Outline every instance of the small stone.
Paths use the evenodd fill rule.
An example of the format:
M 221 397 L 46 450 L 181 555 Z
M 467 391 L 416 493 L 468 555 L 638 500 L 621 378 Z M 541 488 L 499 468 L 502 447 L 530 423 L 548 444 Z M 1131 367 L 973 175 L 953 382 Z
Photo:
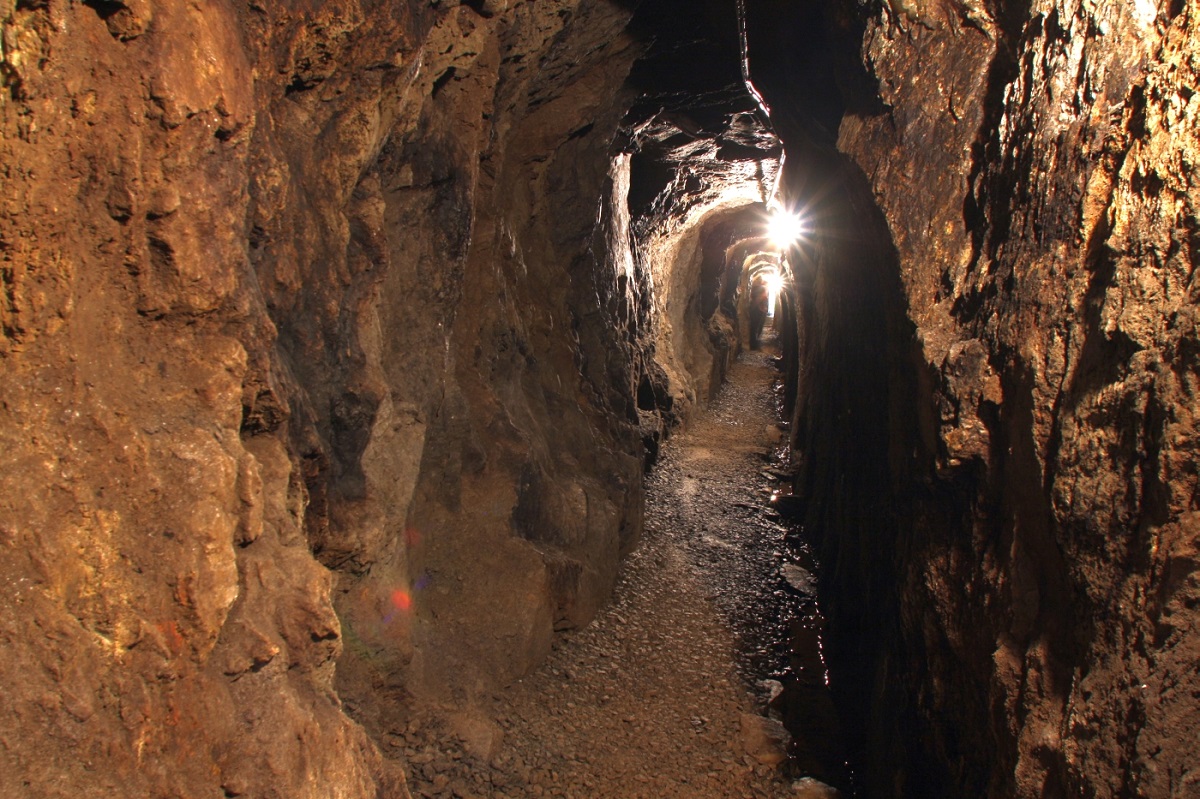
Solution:
M 793 799 L 840 799 L 841 793 L 832 787 L 811 777 L 804 777 L 792 783 L 791 787 Z
M 765 679 L 760 682 L 768 697 L 768 704 L 775 701 L 783 692 L 784 686 L 780 681 L 772 679 Z
M 743 747 L 747 753 L 764 766 L 777 766 L 786 759 L 786 748 L 789 736 L 781 723 L 776 720 L 743 712 L 739 717 Z
M 816 579 L 812 573 L 797 564 L 787 563 L 780 568 L 784 578 L 790 586 L 801 593 L 808 595 L 815 595 L 817 591 Z
M 147 216 L 151 218 L 159 218 L 167 216 L 175 212 L 181 206 L 181 198 L 178 190 L 173 186 L 167 185 L 154 190 L 149 197 L 146 210 Z

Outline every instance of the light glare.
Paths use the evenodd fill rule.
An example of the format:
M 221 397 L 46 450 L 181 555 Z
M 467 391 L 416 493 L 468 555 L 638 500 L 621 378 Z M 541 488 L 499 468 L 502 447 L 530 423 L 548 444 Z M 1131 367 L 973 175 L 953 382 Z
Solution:
M 776 271 L 772 270 L 766 275 L 765 279 L 766 285 L 771 296 L 777 296 L 782 288 L 784 280 L 783 275 Z
M 779 249 L 787 249 L 797 242 L 805 233 L 805 226 L 799 215 L 781 209 L 773 211 L 768 222 L 768 236 L 772 244 Z
M 779 271 L 771 270 L 765 276 L 765 283 L 768 290 L 768 317 L 774 317 L 778 298 L 784 283 L 784 277 Z

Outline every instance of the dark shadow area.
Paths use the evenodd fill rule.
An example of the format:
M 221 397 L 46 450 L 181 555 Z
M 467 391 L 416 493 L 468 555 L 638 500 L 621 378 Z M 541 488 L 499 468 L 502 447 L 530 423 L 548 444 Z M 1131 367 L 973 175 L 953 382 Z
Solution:
M 754 133 L 764 125 L 741 79 L 735 5 L 727 0 L 646 0 L 638 5 L 629 29 L 634 36 L 646 43 L 646 52 L 635 64 L 626 82 L 636 97 L 623 122 L 628 141 L 622 146 L 633 155 L 629 207 L 634 218 L 651 212 L 653 204 L 667 186 L 679 180 L 681 170 L 690 176 L 690 168 L 674 154 L 687 151 L 693 143 L 701 159 L 709 157 L 700 154 L 706 139 L 718 139 L 715 157 L 729 162 L 764 158 L 764 142 Z M 744 125 L 730 125 L 740 113 L 749 117 Z M 689 190 L 699 190 L 704 180 L 699 174 Z
M 637 8 L 629 29 L 633 35 L 648 42 L 647 53 L 635 65 L 627 84 L 638 92 L 639 98 L 630 110 L 630 118 L 647 118 L 661 111 L 681 115 L 683 130 L 717 132 L 730 112 L 753 109 L 753 102 L 743 89 L 740 75 L 736 12 L 734 4 L 725 0 L 644 0 Z
M 879 99 L 875 79 L 865 70 L 860 54 L 865 26 L 865 11 L 861 4 L 842 0 L 746 0 L 749 60 L 752 80 L 771 106 L 772 121 L 780 131 L 787 131 L 833 146 L 841 119 L 848 110 L 864 116 L 883 113 L 886 109 Z
M 856 779 L 849 790 L 861 798 L 956 796 L 963 781 L 943 771 L 929 750 L 964 746 L 992 748 L 963 731 L 933 730 L 924 719 L 919 677 L 926 648 L 909 649 L 898 610 L 906 574 L 902 568 L 924 544 L 913 533 L 923 475 L 932 475 L 936 455 L 927 444 L 934 439 L 918 409 L 931 405 L 931 388 L 907 310 L 895 247 L 865 175 L 836 150 L 836 131 L 847 108 L 869 115 L 884 110 L 859 58 L 863 20 L 855 4 L 761 0 L 749 3 L 749 46 L 752 77 L 772 109 L 772 120 L 788 151 L 783 202 L 804 211 L 813 233 L 788 254 L 794 278 L 776 316 L 785 381 L 782 404 L 793 425 L 794 495 L 784 504 L 798 524 L 797 542 L 810 548 L 819 564 L 821 603 L 827 622 L 826 653 L 832 690 Z M 789 726 L 804 736 L 809 693 L 801 681 L 783 696 Z M 947 528 L 960 527 L 968 502 L 932 503 L 948 509 Z M 794 630 L 797 647 L 811 630 Z
M 83 5 L 93 8 L 101 19 L 106 20 L 126 8 L 125 4 L 114 0 L 83 0 Z

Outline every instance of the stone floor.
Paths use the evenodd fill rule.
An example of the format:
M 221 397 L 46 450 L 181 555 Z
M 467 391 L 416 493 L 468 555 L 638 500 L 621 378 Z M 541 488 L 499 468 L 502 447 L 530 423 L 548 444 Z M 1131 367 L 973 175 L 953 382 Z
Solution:
M 627 560 L 612 602 L 588 628 L 561 636 L 548 662 L 485 706 L 418 718 L 388 740 L 392 755 L 406 762 L 413 797 L 508 798 L 559 797 L 618 799 L 828 797 L 839 794 L 803 774 L 786 755 L 788 737 L 781 723 L 767 712 L 767 701 L 780 690 L 770 673 L 781 666 L 779 643 L 768 640 L 787 625 L 786 593 L 778 588 L 786 531 L 769 506 L 771 487 L 770 457 L 783 437 L 776 424 L 773 358 L 762 351 L 743 353 L 714 404 L 665 447 L 662 460 L 649 479 L 646 529 L 643 541 Z

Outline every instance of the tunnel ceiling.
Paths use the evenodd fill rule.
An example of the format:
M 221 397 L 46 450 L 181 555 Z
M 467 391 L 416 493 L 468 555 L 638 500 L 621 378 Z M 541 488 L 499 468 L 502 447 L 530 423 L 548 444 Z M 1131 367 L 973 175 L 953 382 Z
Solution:
M 627 83 L 638 94 L 622 124 L 633 157 L 629 209 L 634 218 L 684 214 L 689 207 L 713 202 L 729 184 L 756 181 L 764 203 L 775 184 L 782 148 L 769 123 L 747 90 L 742 79 L 736 7 L 726 2 L 684 3 L 677 0 L 649 0 L 639 5 L 629 29 L 648 43 L 648 50 L 634 65 Z

